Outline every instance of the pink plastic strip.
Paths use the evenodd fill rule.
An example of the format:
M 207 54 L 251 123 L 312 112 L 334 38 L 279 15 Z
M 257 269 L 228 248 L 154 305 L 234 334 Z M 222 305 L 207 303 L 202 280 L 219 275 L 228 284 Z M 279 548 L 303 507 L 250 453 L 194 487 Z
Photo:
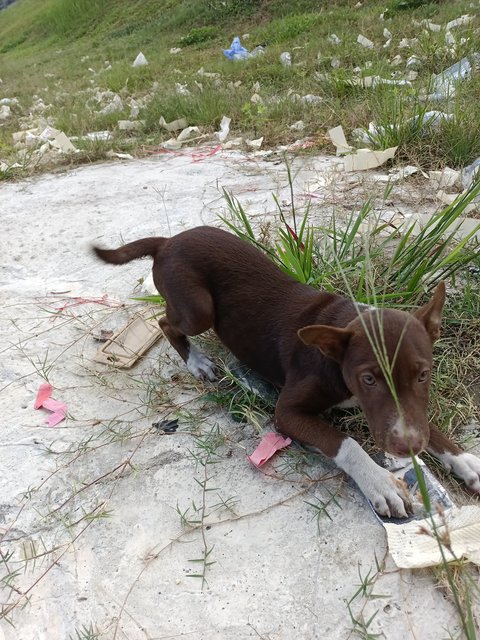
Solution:
M 260 443 L 255 450 L 250 456 L 247 456 L 250 462 L 257 467 L 261 466 L 279 450 L 291 445 L 291 439 L 282 437 L 280 434 L 273 432 L 268 432 L 262 439 Z

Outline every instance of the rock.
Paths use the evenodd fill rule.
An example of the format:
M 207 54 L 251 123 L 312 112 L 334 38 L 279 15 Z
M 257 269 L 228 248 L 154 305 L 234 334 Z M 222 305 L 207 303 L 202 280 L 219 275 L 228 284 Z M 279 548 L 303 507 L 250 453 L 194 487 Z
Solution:
M 4 121 L 8 119 L 11 115 L 11 109 L 9 105 L 4 104 L 0 106 L 0 121 Z
M 301 120 L 300 120 L 290 125 L 289 129 L 290 128 L 292 130 L 301 131 L 305 129 L 305 125 L 303 121 Z

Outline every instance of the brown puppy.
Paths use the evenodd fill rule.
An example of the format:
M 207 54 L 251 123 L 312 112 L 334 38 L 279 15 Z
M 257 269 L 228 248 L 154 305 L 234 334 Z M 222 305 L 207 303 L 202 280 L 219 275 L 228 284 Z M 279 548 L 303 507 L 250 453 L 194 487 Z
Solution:
M 108 263 L 121 264 L 146 256 L 153 257 L 153 281 L 167 304 L 166 315 L 159 322 L 167 338 L 195 376 L 211 380 L 215 378 L 213 363 L 188 340 L 187 336 L 194 336 L 213 328 L 226 347 L 242 362 L 281 389 L 274 418 L 279 431 L 317 449 L 334 460 L 337 465 L 351 476 L 381 515 L 405 516 L 408 505 L 406 497 L 389 472 L 377 465 L 355 441 L 326 422 L 319 413 L 333 406 L 356 402 L 365 412 L 372 435 L 380 447 L 395 455 L 415 454 L 427 448 L 474 491 L 480 493 L 480 459 L 464 452 L 428 422 L 427 411 L 432 361 L 432 343 L 438 338 L 445 293 L 443 282 L 439 285 L 429 303 L 412 314 L 396 310 L 370 308 L 334 294 L 313 289 L 290 278 L 257 249 L 233 235 L 214 227 L 199 227 L 168 238 L 148 238 L 135 241 L 115 250 L 93 248 L 97 256 Z M 385 366 L 378 365 L 383 356 L 392 373 L 391 381 L 384 376 Z

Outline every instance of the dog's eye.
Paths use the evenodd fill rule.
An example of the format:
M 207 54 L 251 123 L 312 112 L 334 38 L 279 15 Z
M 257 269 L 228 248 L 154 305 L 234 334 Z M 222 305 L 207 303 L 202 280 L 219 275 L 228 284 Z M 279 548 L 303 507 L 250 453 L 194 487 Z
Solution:
M 418 382 L 422 383 L 427 381 L 429 377 L 429 373 L 430 373 L 428 369 L 424 370 L 423 370 L 418 377 Z
M 374 376 L 371 374 L 366 374 L 362 376 L 362 380 L 365 385 L 369 386 L 373 386 L 376 384 L 376 380 Z

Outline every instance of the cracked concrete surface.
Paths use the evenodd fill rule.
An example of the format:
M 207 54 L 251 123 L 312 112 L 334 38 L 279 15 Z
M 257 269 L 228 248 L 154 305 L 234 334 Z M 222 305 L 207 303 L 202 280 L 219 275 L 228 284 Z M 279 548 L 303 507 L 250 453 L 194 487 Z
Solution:
M 284 165 L 226 151 L 194 162 L 188 152 L 79 168 L 71 171 L 0 186 L 2 230 L 1 301 L 1 341 L 0 532 L 4 532 L 0 578 L 11 575 L 1 592 L 2 607 L 15 626 L 0 620 L 0 640 L 45 640 L 74 638 L 85 629 L 93 629 L 102 638 L 153 640 L 184 637 L 198 640 L 355 638 L 347 603 L 357 592 L 361 576 L 372 575 L 387 551 L 385 533 L 357 490 L 339 477 L 328 462 L 316 456 L 310 477 L 284 473 L 289 454 L 282 454 L 261 473 L 245 461 L 259 440 L 253 429 L 236 424 L 225 411 L 198 398 L 207 391 L 187 374 L 173 352 L 161 340 L 132 371 L 109 370 L 91 360 L 99 344 L 91 336 L 101 328 L 118 328 L 131 314 L 135 304 L 130 300 L 138 280 L 149 272 L 149 262 L 137 262 L 117 268 L 95 262 L 87 247 L 92 240 L 110 246 L 149 235 L 168 235 L 204 222 L 218 224 L 217 215 L 226 209 L 220 188 L 230 189 L 255 220 L 270 219 L 275 209 L 271 193 L 288 202 L 290 197 Z M 409 638 L 436 639 L 459 633 L 454 609 L 436 585 L 429 571 L 397 571 L 386 555 L 386 569 L 372 587 L 378 599 L 353 598 L 350 605 L 353 616 L 367 620 L 379 610 L 368 630 L 392 640 Z M 322 177 L 325 189 L 318 192 L 313 204 L 334 202 L 341 181 L 328 172 L 335 160 L 315 157 L 294 160 L 295 188 L 301 202 L 309 182 Z M 49 378 L 56 397 L 69 405 L 68 419 L 53 429 L 44 425 L 45 413 L 32 408 L 43 375 Z M 204 469 L 188 451 L 202 455 L 194 436 L 217 429 L 226 437 L 215 454 L 215 464 L 206 465 L 212 492 L 203 493 Z M 200 505 L 205 494 L 208 512 L 203 526 L 183 527 L 179 513 Z M 153 421 L 170 415 L 179 406 L 179 431 L 168 436 L 150 428 Z M 205 584 L 189 576 L 203 565 L 190 562 L 211 549 Z M 314 509 L 306 502 L 328 501 L 331 492 L 337 496 L 317 525 Z M 233 510 L 218 507 L 219 501 L 232 498 Z M 97 300 L 71 307 L 76 296 Z

